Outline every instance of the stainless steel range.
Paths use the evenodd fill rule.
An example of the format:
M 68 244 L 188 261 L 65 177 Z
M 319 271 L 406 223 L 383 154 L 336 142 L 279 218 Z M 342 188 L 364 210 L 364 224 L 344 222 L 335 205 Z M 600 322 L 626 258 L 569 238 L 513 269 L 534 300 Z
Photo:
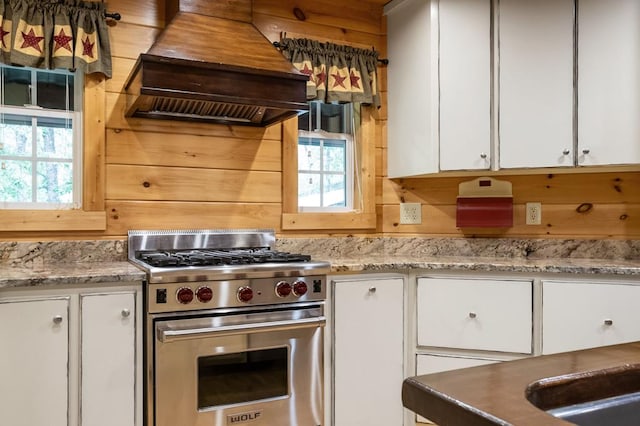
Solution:
M 326 276 L 330 268 L 330 263 L 312 260 L 306 255 L 274 251 L 275 235 L 272 230 L 195 230 L 191 231 L 130 231 L 128 235 L 128 259 L 148 273 L 145 294 L 145 417 L 147 426 L 225 426 L 229 425 L 274 426 L 318 426 L 323 424 L 323 331 L 325 322 Z

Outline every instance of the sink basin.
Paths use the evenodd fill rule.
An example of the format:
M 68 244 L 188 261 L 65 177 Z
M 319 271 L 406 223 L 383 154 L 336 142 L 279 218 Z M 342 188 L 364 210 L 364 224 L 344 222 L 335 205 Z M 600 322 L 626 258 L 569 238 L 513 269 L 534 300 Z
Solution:
M 640 409 L 640 364 L 627 364 L 605 369 L 564 375 L 542 379 L 531 384 L 527 388 L 525 394 L 528 400 L 535 406 L 554 416 L 581 426 L 601 425 L 614 426 L 638 425 Z
M 640 409 L 640 391 L 635 393 L 627 394 L 599 400 L 593 401 L 547 410 L 547 413 L 580 426 L 600 426 L 604 425 L 619 426 L 633 426 L 638 425 Z

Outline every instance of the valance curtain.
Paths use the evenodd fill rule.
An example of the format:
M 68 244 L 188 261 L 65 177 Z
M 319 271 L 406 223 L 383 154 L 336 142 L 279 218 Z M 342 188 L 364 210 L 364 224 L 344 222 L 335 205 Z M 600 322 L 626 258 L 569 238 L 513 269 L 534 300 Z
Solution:
M 298 70 L 310 77 L 307 83 L 307 99 L 329 102 L 349 102 L 371 104 L 379 108 L 380 104 L 377 75 L 377 66 L 378 52 L 370 50 L 307 39 L 297 39 L 283 38 L 280 43 L 283 54 L 289 59 Z
M 111 55 L 105 13 L 105 3 L 76 0 L 0 0 L 0 62 L 7 64 L 20 65 L 36 68 L 51 69 L 62 68 L 78 70 L 86 74 L 99 72 L 111 78 Z

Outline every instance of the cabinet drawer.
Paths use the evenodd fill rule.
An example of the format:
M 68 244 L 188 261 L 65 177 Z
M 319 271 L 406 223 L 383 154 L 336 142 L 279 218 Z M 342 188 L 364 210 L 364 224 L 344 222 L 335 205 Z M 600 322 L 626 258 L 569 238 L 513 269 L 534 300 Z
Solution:
M 542 350 L 543 354 L 549 354 L 628 342 L 640 340 L 640 327 L 638 327 L 638 302 L 640 298 L 640 283 L 630 284 L 611 284 L 605 283 L 544 281 L 543 286 L 543 329 Z
M 432 278 L 419 278 L 417 300 L 417 338 L 419 346 L 430 346 L 521 353 L 532 353 L 532 281 L 469 279 Z

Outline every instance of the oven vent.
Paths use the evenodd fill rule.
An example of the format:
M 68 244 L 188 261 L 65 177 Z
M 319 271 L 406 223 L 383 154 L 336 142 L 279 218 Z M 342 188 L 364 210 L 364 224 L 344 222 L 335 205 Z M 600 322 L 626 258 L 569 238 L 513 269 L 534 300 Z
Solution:
M 228 103 L 170 98 L 164 98 L 156 97 L 152 103 L 151 108 L 147 114 L 160 115 L 165 114 L 169 114 L 173 116 L 180 115 L 186 118 L 199 118 L 206 117 L 211 120 L 250 123 L 261 123 L 266 108 L 257 106 L 232 104 Z

